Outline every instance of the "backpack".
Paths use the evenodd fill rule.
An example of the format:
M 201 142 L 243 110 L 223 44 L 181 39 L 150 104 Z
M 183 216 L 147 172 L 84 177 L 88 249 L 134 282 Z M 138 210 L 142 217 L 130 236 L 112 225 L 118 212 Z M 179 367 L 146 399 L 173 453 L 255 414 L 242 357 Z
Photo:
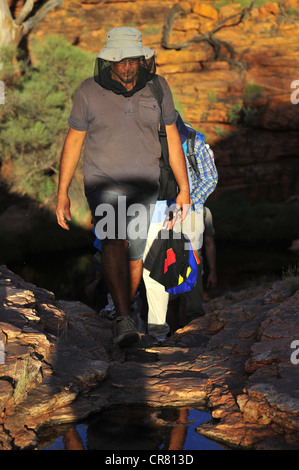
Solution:
M 179 189 L 173 173 L 169 163 L 169 156 L 166 129 L 162 115 L 162 110 L 163 90 L 156 74 L 151 81 L 154 83 L 149 83 L 150 88 L 160 107 L 161 111 L 161 116 L 159 133 L 159 137 L 161 145 L 161 155 L 159 163 L 160 167 L 159 190 L 157 200 L 170 200 L 175 199 L 179 191 Z M 187 141 L 187 151 L 186 155 L 192 167 L 200 179 L 199 171 L 197 165 L 194 148 L 196 134 L 197 134 L 195 130 L 188 126 L 189 130 L 189 135 Z

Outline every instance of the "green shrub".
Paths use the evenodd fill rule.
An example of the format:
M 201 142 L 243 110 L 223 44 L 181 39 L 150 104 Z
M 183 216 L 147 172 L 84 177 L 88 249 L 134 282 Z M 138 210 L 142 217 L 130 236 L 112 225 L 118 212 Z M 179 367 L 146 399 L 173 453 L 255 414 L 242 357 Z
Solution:
M 255 114 L 255 109 L 249 106 L 242 105 L 238 103 L 235 103 L 230 109 L 227 114 L 228 119 L 231 124 L 236 124 L 246 126 L 250 125 L 250 123 Z
M 95 58 L 93 54 L 89 54 L 70 44 L 64 38 L 57 36 L 50 36 L 39 42 L 33 41 L 31 51 L 31 61 L 20 58 L 20 53 L 11 47 L 1 49 L 1 59 L 0 79 L 5 83 L 5 105 L 0 107 L 0 127 L 1 131 L 0 148 L 2 162 L 9 161 L 15 171 L 14 177 L 16 189 L 42 201 L 56 191 L 56 184 L 54 178 L 57 172 L 63 143 L 68 127 L 67 120 L 71 107 L 73 95 L 79 84 L 82 80 L 93 74 L 94 62 Z M 13 60 L 17 53 L 19 61 Z
M 239 122 L 240 116 L 241 110 L 242 112 L 243 105 L 239 103 L 235 103 L 230 109 L 228 112 L 228 120 L 233 124 L 235 124 Z
M 291 295 L 293 295 L 299 288 L 299 264 L 297 263 L 296 265 L 292 265 L 287 267 L 288 268 L 284 268 L 282 273 L 282 277 Z
M 264 93 L 262 87 L 254 83 L 250 83 L 252 84 L 247 84 L 245 88 L 245 93 L 246 99 L 250 100 L 253 99 L 264 96 Z

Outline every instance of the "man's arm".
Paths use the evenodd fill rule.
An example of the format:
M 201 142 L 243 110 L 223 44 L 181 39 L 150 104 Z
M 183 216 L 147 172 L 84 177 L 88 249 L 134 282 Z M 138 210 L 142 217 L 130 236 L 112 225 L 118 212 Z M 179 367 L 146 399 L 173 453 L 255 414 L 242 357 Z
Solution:
M 182 221 L 187 214 L 189 209 L 192 202 L 190 198 L 190 191 L 187 171 L 186 162 L 182 146 L 181 141 L 177 128 L 176 123 L 164 126 L 166 127 L 167 138 L 169 153 L 169 162 L 177 183 L 179 187 L 179 193 L 176 199 L 176 204 L 182 208 Z
M 68 191 L 80 157 L 82 148 L 86 135 L 86 131 L 77 131 L 71 128 L 70 127 L 65 140 L 61 158 L 60 167 L 59 181 L 56 210 L 56 214 L 58 223 L 62 228 L 69 230 L 69 226 L 67 225 L 66 220 L 71 221 L 70 206 L 70 201 L 68 195 Z

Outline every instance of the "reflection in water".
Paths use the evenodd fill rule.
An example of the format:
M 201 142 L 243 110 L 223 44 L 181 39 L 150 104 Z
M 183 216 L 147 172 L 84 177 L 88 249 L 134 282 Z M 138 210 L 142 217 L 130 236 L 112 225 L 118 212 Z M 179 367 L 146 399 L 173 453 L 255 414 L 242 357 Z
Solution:
M 87 423 L 56 429 L 56 436 L 53 436 L 54 429 L 41 431 L 39 450 L 104 450 L 108 451 L 123 450 L 129 451 L 144 450 L 225 450 L 222 446 L 207 439 L 199 434 L 195 430 L 200 424 L 211 419 L 210 413 L 188 408 L 152 408 L 144 406 L 126 407 L 115 407 L 94 417 Z

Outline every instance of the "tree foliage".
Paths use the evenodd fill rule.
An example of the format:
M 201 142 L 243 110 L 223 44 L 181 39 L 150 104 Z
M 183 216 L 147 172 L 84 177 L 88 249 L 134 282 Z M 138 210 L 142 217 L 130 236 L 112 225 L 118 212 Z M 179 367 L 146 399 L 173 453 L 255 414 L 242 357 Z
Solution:
M 71 107 L 74 93 L 80 82 L 93 74 L 94 58 L 93 54 L 89 54 L 70 44 L 60 36 L 51 36 L 40 42 L 33 40 L 31 52 L 31 63 L 11 60 L 16 55 L 13 47 L 3 48 L 1 52 L 3 67 L 0 73 L 0 79 L 5 83 L 5 104 L 0 106 L 0 146 L 1 164 L 8 163 L 14 173 L 15 183 L 19 189 L 38 199 L 43 199 L 54 190 L 62 146 L 68 127 L 67 120 Z

